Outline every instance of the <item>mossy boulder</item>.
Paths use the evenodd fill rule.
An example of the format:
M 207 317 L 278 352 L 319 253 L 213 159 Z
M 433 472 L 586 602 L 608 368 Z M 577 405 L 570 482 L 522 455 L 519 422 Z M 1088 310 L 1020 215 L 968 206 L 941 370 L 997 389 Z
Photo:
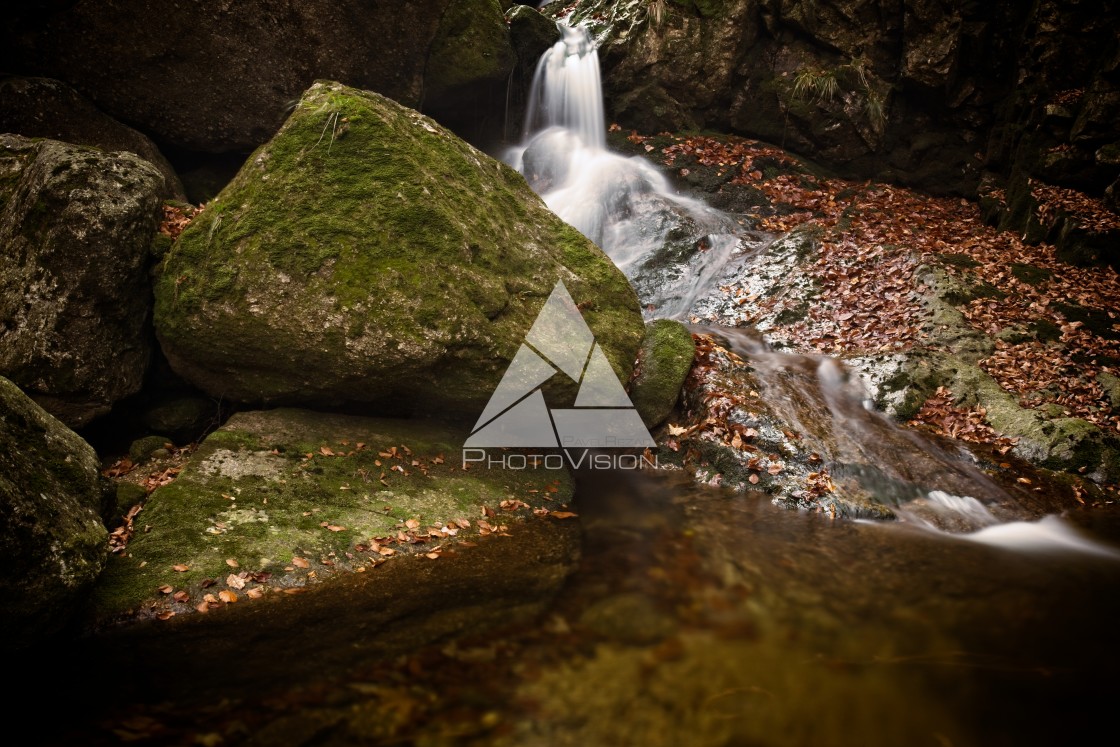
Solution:
M 427 422 L 369 418 L 292 409 L 240 412 L 205 439 L 177 480 L 151 493 L 137 521 L 146 527 L 132 538 L 126 555 L 113 556 L 95 595 L 96 616 L 102 620 L 163 612 L 192 613 L 207 594 L 232 593 L 240 599 L 309 586 L 334 574 L 373 571 L 388 557 L 441 552 L 459 539 L 502 532 L 502 527 L 537 518 L 532 509 L 559 511 L 572 497 L 572 481 L 566 470 L 539 469 L 507 470 L 463 463 L 459 451 L 466 434 Z M 560 532 L 555 549 L 570 560 L 579 549 L 576 536 Z
M 99 516 L 109 495 L 100 474 L 98 458 L 91 447 L 64 425 L 40 408 L 9 380 L 0 377 L 0 555 L 5 569 L 0 581 L 0 647 L 9 651 L 24 648 L 60 631 L 66 625 L 102 569 L 107 553 L 107 533 Z
M 385 409 L 478 416 L 558 280 L 564 282 L 621 380 L 628 380 L 644 329 L 636 297 L 623 275 L 597 247 L 551 213 L 516 172 L 476 150 L 428 118 L 376 94 L 321 81 L 309 89 L 277 136 L 254 154 L 231 184 L 185 230 L 160 267 L 156 288 L 155 331 L 175 372 L 212 396 L 243 403 L 364 404 Z
M 81 426 L 140 388 L 150 355 L 148 249 L 157 227 L 165 178 L 154 166 L 130 152 L 106 153 L 96 149 L 49 140 L 34 140 L 13 135 L 0 135 L 0 244 L 5 250 L 0 272 L 0 373 L 14 381 L 50 412 L 72 427 Z
M 503 11 L 497 0 L 461 0 L 450 4 L 442 16 L 430 49 L 425 72 L 425 82 L 428 93 L 436 99 L 447 96 L 455 91 L 486 82 L 504 82 L 515 64 L 516 56 L 510 42 L 510 34 L 503 17 Z
M 676 406 L 684 382 L 691 368 L 695 351 L 695 344 L 689 331 L 682 323 L 673 320 L 661 319 L 646 323 L 646 333 L 639 355 L 630 393 L 631 398 L 647 427 L 652 428 L 664 422 Z

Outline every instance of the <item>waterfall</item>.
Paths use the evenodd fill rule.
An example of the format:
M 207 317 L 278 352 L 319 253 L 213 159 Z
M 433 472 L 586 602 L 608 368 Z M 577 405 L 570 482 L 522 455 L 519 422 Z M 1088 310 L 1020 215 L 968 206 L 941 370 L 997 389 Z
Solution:
M 541 57 L 534 76 L 525 123 L 524 142 L 506 152 L 503 160 L 521 172 L 554 212 L 602 248 L 633 283 L 649 316 L 682 318 L 720 275 L 721 268 L 743 248 L 735 221 L 697 200 L 678 194 L 661 171 L 644 158 L 621 156 L 607 149 L 605 117 L 597 51 L 586 28 L 561 26 L 562 38 Z
M 609 150 L 597 51 L 586 28 L 561 26 L 562 38 L 540 58 L 533 80 L 522 143 L 506 152 L 504 160 L 523 174 L 532 187 L 555 213 L 601 247 L 632 282 L 648 317 L 688 319 L 690 313 L 752 247 L 748 237 L 728 215 L 676 192 L 664 174 L 644 157 L 624 157 Z M 1072 549 L 1120 558 L 1113 550 L 1093 544 L 1055 516 L 1028 522 L 1006 512 L 1016 501 L 975 465 L 942 449 L 912 430 L 904 429 L 871 407 L 866 391 L 834 359 L 778 353 L 742 330 L 717 330 L 752 366 L 770 409 L 811 439 L 833 469 L 833 475 L 852 479 L 909 525 L 989 544 L 1036 549 Z

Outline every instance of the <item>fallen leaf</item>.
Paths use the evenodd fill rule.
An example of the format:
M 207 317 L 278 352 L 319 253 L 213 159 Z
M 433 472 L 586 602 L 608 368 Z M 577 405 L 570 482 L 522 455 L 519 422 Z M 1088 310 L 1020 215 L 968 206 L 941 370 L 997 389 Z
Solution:
M 309 561 L 304 558 L 296 556 L 293 556 L 291 561 L 294 566 L 301 568 L 309 568 Z
M 244 588 L 246 584 L 245 580 L 234 574 L 230 574 L 226 580 L 227 585 L 234 589 L 240 590 Z
M 234 568 L 240 567 L 238 561 L 232 558 L 230 558 L 225 561 L 228 566 Z
M 238 597 L 233 591 L 227 590 L 223 590 L 219 592 L 218 596 L 221 601 L 228 603 L 234 603 L 238 601 Z
M 177 572 L 185 572 L 190 570 L 188 565 L 181 564 L 172 565 L 172 569 Z
M 549 516 L 559 519 L 564 519 L 576 517 L 579 515 L 573 512 L 563 511 L 554 511 L 549 514 Z
M 158 591 L 163 594 L 171 594 L 174 590 L 172 586 L 168 585 L 163 585 L 158 588 Z
M 177 602 L 184 603 L 188 602 L 190 598 L 188 592 L 181 590 L 176 592 L 172 595 L 172 599 Z

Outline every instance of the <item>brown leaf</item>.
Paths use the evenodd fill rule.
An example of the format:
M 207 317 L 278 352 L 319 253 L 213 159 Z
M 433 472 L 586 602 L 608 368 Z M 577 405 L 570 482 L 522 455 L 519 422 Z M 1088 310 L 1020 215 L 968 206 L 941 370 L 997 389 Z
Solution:
M 181 564 L 172 565 L 172 569 L 177 572 L 185 572 L 190 570 L 188 565 Z
M 264 592 L 262 588 L 258 587 L 254 587 L 246 590 L 246 594 L 249 598 L 256 599 L 262 597 Z
M 232 558 L 228 558 L 225 562 L 229 567 L 234 568 L 238 568 L 239 564 L 237 560 Z
M 174 590 L 172 586 L 168 585 L 163 585 L 158 588 L 159 592 L 166 595 L 171 594 Z
M 184 603 L 188 602 L 190 598 L 188 592 L 181 590 L 176 592 L 172 595 L 172 599 L 177 602 Z
M 554 518 L 561 519 L 573 518 L 578 516 L 578 514 L 572 512 L 564 511 L 553 511 L 548 515 Z
M 227 590 L 221 590 L 218 595 L 219 599 L 224 602 L 229 603 L 234 603 L 238 601 L 238 597 L 233 591 Z
M 246 581 L 237 575 L 231 573 L 226 580 L 227 585 L 234 589 L 240 590 L 244 588 L 246 584 Z
M 302 557 L 294 556 L 291 561 L 294 566 L 301 568 L 309 568 L 309 561 Z

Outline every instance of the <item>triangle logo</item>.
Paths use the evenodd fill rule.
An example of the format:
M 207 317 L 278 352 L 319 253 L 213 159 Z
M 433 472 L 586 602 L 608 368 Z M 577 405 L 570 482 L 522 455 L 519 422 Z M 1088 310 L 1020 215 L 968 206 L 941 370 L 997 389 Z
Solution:
M 472 430 L 465 447 L 653 448 L 655 443 L 562 281 L 558 281 Z M 572 408 L 550 409 L 540 387 L 556 375 L 564 375 L 580 385 Z

